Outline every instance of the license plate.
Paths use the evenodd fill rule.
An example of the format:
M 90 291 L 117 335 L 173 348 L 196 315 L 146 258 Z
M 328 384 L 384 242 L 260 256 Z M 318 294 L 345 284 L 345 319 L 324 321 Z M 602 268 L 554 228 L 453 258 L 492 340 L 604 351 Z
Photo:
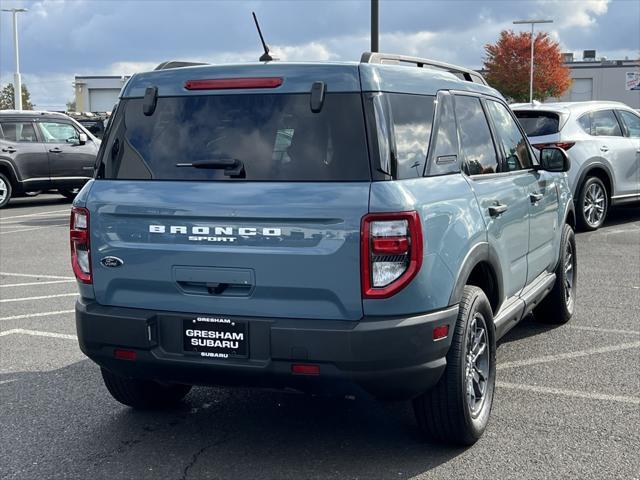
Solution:
M 183 344 L 185 352 L 196 353 L 203 357 L 220 358 L 246 358 L 248 354 L 248 340 L 247 323 L 226 318 L 212 317 L 197 317 L 183 320 Z

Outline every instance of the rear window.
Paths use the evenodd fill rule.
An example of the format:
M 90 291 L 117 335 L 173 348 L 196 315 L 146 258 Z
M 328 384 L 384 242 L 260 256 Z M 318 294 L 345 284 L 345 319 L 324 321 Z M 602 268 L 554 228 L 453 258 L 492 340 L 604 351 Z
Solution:
M 370 181 L 370 172 L 362 102 L 360 93 L 326 94 L 322 110 L 318 114 L 311 111 L 309 94 L 244 94 L 168 97 L 159 97 L 154 114 L 148 117 L 143 114 L 143 99 L 123 100 L 110 128 L 109 137 L 102 154 L 98 178 L 218 181 L 230 180 L 255 181 Z M 224 167 L 225 163 L 235 163 L 235 168 Z M 242 165 L 243 173 L 237 174 L 237 165 Z
M 560 121 L 558 113 L 549 112 L 529 111 L 518 111 L 520 110 L 514 112 L 526 133 L 530 137 L 549 135 L 554 134 L 559 132 L 559 125 Z

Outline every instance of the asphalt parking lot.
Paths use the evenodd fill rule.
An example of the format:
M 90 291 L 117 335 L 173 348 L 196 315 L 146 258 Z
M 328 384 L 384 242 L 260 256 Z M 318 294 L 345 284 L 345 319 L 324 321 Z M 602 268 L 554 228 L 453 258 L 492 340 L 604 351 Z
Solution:
M 498 348 L 498 385 L 491 421 L 483 438 L 471 449 L 459 449 L 422 442 L 407 405 L 381 404 L 369 398 L 331 399 L 268 391 L 194 388 L 180 408 L 163 412 L 134 412 L 111 399 L 102 383 L 98 368 L 84 357 L 76 344 L 73 308 L 77 288 L 68 261 L 68 202 L 55 194 L 15 200 L 0 215 L 0 477 L 7 479 L 61 478 L 122 479 L 182 479 L 241 478 L 245 479 L 374 478 L 640 478 L 640 208 L 625 208 L 613 212 L 606 226 L 597 232 L 578 234 L 579 284 L 577 312 L 568 326 L 546 327 L 529 318 L 509 333 Z

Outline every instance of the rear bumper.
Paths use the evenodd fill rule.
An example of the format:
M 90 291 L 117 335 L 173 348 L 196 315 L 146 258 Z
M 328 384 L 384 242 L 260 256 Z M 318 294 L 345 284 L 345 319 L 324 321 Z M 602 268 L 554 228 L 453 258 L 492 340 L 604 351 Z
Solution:
M 326 393 L 350 393 L 361 388 L 380 398 L 411 398 L 431 388 L 439 379 L 444 369 L 458 310 L 457 306 L 425 314 L 400 318 L 365 318 L 360 321 L 313 320 L 305 319 L 276 319 L 257 317 L 234 317 L 249 323 L 249 359 L 220 359 L 196 357 L 182 352 L 182 320 L 194 315 L 104 306 L 80 299 L 76 304 L 76 322 L 80 348 L 87 356 L 106 369 L 124 376 L 198 385 L 238 385 L 285 388 Z M 319 376 L 297 375 L 291 373 L 292 363 L 308 363 L 320 365 Z M 449 324 L 449 337 L 433 342 L 433 327 Z M 114 358 L 114 349 L 136 350 L 136 360 L 122 360 Z

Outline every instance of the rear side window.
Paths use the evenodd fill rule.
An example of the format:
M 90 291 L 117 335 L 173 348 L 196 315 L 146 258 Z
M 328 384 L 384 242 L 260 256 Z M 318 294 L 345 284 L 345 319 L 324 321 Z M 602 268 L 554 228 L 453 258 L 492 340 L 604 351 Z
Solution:
M 395 173 L 393 177 L 398 179 L 415 178 L 423 175 L 430 140 L 434 111 L 434 97 L 404 94 L 387 94 L 389 99 L 393 127 L 395 151 Z
M 600 136 L 622 136 L 622 132 L 619 124 L 613 110 L 603 110 L 599 111 L 591 112 L 591 135 Z
M 370 172 L 362 102 L 359 93 L 326 94 L 322 112 L 312 113 L 308 94 L 245 94 L 169 97 L 159 97 L 155 111 L 150 117 L 143 114 L 143 99 L 123 100 L 112 126 L 103 154 L 98 178 L 219 181 L 232 180 L 257 181 L 365 181 L 370 179 Z M 243 168 L 243 173 L 230 175 L 231 169 L 224 167 L 225 162 L 235 162 Z
M 0 131 L 4 140 L 15 142 L 38 142 L 33 124 L 30 122 L 3 122 L 0 123 Z
M 494 101 L 487 101 L 486 103 L 497 133 L 498 139 L 503 148 L 506 162 L 506 171 L 513 171 L 527 169 L 532 167 L 531 159 L 527 142 L 507 108 L 503 105 Z
M 559 127 L 560 121 L 559 114 L 552 112 L 528 111 L 521 111 L 519 110 L 514 112 L 524 130 L 529 137 L 541 136 L 554 134 L 559 132 Z
M 625 125 L 629 136 L 633 138 L 640 138 L 640 117 L 630 112 L 622 110 L 618 110 L 618 113 L 622 119 Z
M 475 97 L 465 96 L 455 96 L 455 109 L 460 137 L 465 170 L 470 175 L 498 173 L 498 161 L 489 126 L 479 99 Z

